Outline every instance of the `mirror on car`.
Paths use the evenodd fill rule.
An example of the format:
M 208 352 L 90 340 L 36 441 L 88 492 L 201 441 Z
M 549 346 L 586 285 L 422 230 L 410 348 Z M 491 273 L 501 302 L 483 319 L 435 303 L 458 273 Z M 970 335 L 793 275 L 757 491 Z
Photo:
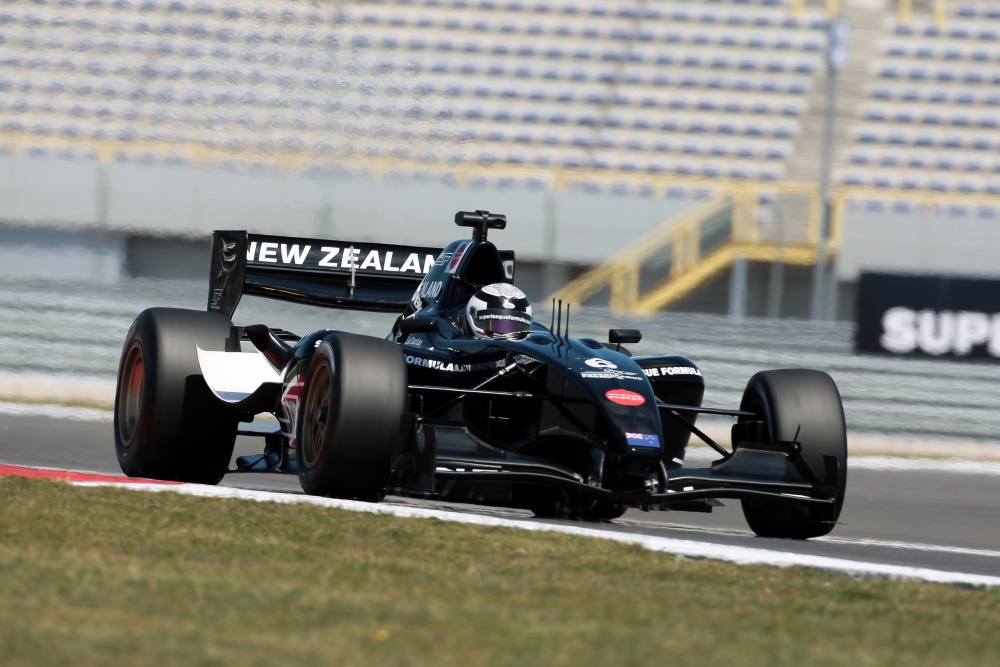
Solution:
M 609 329 L 609 342 L 612 344 L 633 344 L 641 341 L 642 335 L 638 329 Z

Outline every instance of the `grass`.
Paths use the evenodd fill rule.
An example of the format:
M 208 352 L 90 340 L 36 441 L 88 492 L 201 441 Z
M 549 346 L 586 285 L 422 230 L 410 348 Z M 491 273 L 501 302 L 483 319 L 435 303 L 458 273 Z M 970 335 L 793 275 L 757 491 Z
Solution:
M 318 508 L 77 487 L 43 480 L 1 478 L 0 489 L 0 665 L 26 665 L 463 665 L 715 665 L 1000 665 L 1000 590 L 974 591 L 925 584 L 858 580 L 824 573 L 682 560 L 634 547 L 575 537 L 351 513 Z

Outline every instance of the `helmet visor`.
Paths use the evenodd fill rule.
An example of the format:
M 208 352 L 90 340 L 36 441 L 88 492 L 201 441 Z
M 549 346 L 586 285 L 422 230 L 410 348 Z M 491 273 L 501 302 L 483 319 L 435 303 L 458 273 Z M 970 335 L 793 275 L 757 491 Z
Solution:
M 487 336 L 504 336 L 531 331 L 532 321 L 530 316 L 524 313 L 507 309 L 482 309 L 473 314 L 473 321 Z

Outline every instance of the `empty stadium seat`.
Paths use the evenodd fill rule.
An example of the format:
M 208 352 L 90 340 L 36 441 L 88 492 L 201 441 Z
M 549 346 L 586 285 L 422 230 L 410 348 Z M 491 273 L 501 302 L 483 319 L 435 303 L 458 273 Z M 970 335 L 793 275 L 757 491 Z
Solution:
M 594 144 L 603 146 L 613 130 L 616 154 L 596 166 L 637 171 L 653 163 L 641 156 L 681 150 L 651 139 L 663 128 L 705 136 L 794 137 L 796 125 L 776 125 L 772 118 L 801 114 L 802 105 L 783 96 L 805 94 L 812 89 L 815 63 L 796 56 L 821 49 L 823 40 L 807 24 L 759 16 L 755 7 L 648 5 L 642 9 L 569 3 L 551 5 L 493 0 L 365 2 L 329 14 L 300 6 L 247 8 L 215 1 L 144 0 L 140 3 L 64 5 L 62 19 L 81 34 L 66 44 L 33 42 L 32 50 L 54 49 L 71 54 L 65 80 L 40 80 L 26 74 L 30 57 L 6 48 L 0 90 L 14 86 L 13 71 L 21 88 L 80 101 L 65 105 L 65 118 L 82 120 L 59 136 L 114 136 L 125 142 L 152 137 L 201 142 L 234 151 L 321 148 L 303 133 L 320 133 L 325 123 L 308 110 L 337 117 L 346 113 L 362 115 L 349 146 L 376 155 L 400 154 L 366 142 L 377 133 L 367 122 L 405 120 L 426 125 L 412 136 L 434 136 L 436 121 L 489 119 L 497 125 L 494 136 L 469 129 L 462 135 L 471 143 L 501 136 L 523 146 L 547 145 L 555 135 L 538 136 L 515 124 L 594 127 Z M 697 155 L 727 158 L 741 154 L 778 162 L 790 151 L 785 145 L 731 148 L 724 142 L 695 143 Z M 670 101 L 679 89 L 718 92 L 689 99 L 680 109 L 713 114 L 712 118 L 669 119 Z M 358 51 L 358 69 L 329 69 L 333 53 L 347 47 Z M 536 160 L 531 153 L 503 152 L 494 155 L 495 160 L 518 165 Z M 723 163 L 691 165 L 691 173 L 726 175 L 730 168 Z M 217 140 L 206 128 L 227 123 L 245 133 Z M 114 69 L 108 62 L 124 50 L 140 64 Z M 405 95 L 428 98 L 421 106 L 374 100 Z M 35 122 L 38 134 L 58 135 L 67 124 Z M 256 141 L 251 137 L 270 128 L 284 128 L 281 139 Z M 0 24 L 11 26 L 22 15 L 4 6 Z M 714 117 L 726 113 L 734 116 L 753 112 L 765 123 Z M 110 134 L 100 135 L 88 119 L 103 118 Z M 409 129 L 388 125 L 389 136 L 405 136 Z M 553 102 L 576 109 L 559 113 L 544 106 Z M 240 106 L 253 108 L 253 113 L 229 113 Z M 354 98 L 373 98 L 367 106 Z M 722 90 L 739 96 L 720 97 Z

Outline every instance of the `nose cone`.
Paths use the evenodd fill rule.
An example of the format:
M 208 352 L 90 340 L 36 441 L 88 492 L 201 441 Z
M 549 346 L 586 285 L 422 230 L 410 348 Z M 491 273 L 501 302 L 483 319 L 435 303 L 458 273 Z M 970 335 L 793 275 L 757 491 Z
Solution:
M 606 422 L 612 448 L 622 453 L 659 456 L 661 445 L 661 425 L 656 399 L 651 386 L 642 368 L 627 356 L 605 348 L 593 349 L 580 345 L 568 354 L 557 357 L 553 363 L 561 369 L 563 375 L 588 397 Z

